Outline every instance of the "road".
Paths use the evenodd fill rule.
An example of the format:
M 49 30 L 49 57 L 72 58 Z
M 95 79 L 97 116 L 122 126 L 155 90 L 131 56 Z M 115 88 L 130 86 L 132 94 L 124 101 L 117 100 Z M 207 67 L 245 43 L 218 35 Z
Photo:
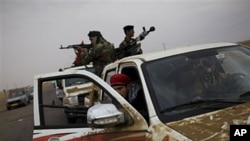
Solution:
M 28 105 L 24 107 L 18 107 L 11 110 L 7 110 L 0 112 L 0 141 L 32 141 L 33 131 L 33 101 L 30 101 L 32 102 Z M 64 113 L 64 109 L 57 109 L 56 112 L 54 108 L 50 109 L 44 109 L 46 110 L 45 115 L 47 117 L 45 121 L 50 124 L 55 123 L 67 123 L 66 117 Z M 52 84 L 44 90 L 45 95 L 44 96 L 44 104 L 51 104 L 53 100 L 57 105 L 61 105 L 61 101 L 58 100 L 55 95 L 55 89 Z M 64 117 L 66 118 L 61 118 Z
M 24 107 L 18 107 L 11 110 L 7 110 L 0 112 L 0 141 L 32 141 L 33 131 L 33 101 L 30 101 L 32 102 L 28 105 Z M 67 123 L 66 117 L 64 111 L 64 109 L 60 109 L 50 108 L 51 109 L 45 108 L 45 117 L 45 122 L 48 124 L 63 124 Z M 51 104 L 53 100 L 56 105 L 61 105 L 61 101 L 59 101 L 55 94 L 55 89 L 53 85 L 47 86 L 44 91 L 44 95 L 43 100 L 44 98 L 44 104 L 46 104 L 51 105 Z
M 13 109 L 9 111 L 5 110 L 5 111 L 0 112 L 0 131 L 1 129 L 0 136 L 0 141 L 32 141 L 33 129 L 33 103 L 31 102 L 30 104 L 24 107 L 20 107 Z

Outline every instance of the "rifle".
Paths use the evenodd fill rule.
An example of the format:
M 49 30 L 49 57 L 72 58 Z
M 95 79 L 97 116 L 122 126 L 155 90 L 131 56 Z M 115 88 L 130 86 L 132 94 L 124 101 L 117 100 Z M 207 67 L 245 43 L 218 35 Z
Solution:
M 145 40 L 145 38 L 150 32 L 155 31 L 155 27 L 153 26 L 152 25 L 148 31 L 147 32 L 144 26 L 143 28 L 143 32 L 140 34 L 139 35 L 136 39 L 138 41 L 142 41 L 144 38 Z
M 131 41 L 129 45 L 128 45 L 123 49 L 117 48 L 115 49 L 116 59 L 120 59 L 125 57 L 134 55 L 141 54 L 141 52 L 140 48 L 137 47 L 137 43 L 138 41 L 142 41 L 150 32 L 155 31 L 155 27 L 153 26 L 152 25 L 148 31 L 147 32 L 144 26 L 143 28 L 143 32 L 137 37 L 133 40 Z
M 81 53 L 84 49 L 84 52 L 88 53 L 90 49 L 91 47 L 92 49 L 92 45 L 90 44 L 84 44 L 83 42 L 80 44 L 68 45 L 67 47 L 63 47 L 63 45 L 61 45 L 59 49 L 74 49 L 76 56 L 76 57 L 73 63 L 75 65 L 73 66 L 77 66 L 81 65 L 80 56 Z M 81 51 L 80 51 L 76 48 L 81 47 Z
M 88 49 L 92 48 L 92 45 L 90 44 L 75 44 L 73 45 L 68 45 L 67 47 L 63 47 L 63 45 L 61 45 L 59 49 L 75 49 L 80 46 L 81 48 L 85 48 Z

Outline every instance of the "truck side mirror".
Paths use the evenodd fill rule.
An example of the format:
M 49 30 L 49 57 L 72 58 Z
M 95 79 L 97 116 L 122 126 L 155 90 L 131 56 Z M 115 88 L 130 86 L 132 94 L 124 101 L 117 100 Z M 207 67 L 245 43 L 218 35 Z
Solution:
M 87 113 L 87 124 L 88 122 L 89 126 L 99 128 L 108 127 L 112 127 L 117 125 L 122 124 L 128 123 L 129 119 L 125 117 L 125 113 L 121 111 L 120 111 L 116 108 L 114 104 L 97 104 L 91 107 L 90 107 Z

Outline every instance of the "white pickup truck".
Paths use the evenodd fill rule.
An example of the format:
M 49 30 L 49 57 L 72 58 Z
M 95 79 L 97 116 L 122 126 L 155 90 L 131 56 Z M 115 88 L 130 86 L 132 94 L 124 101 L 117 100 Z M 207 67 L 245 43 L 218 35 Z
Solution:
M 197 141 L 206 140 L 230 140 L 230 125 L 246 125 L 250 123 L 250 49 L 242 45 L 231 43 L 218 43 L 214 44 L 210 44 L 176 48 L 154 53 L 145 54 L 124 58 L 108 65 L 104 68 L 101 78 L 90 72 L 82 70 L 73 70 L 36 75 L 34 78 L 34 122 L 33 141 L 87 141 L 91 140 L 96 141 L 126 141 L 130 140 L 157 141 L 184 141 L 192 140 Z M 58 104 L 55 94 L 55 88 L 49 83 L 59 79 L 67 79 L 69 78 L 79 78 L 84 79 L 94 84 L 94 88 L 91 94 L 89 106 L 85 106 L 80 114 L 86 115 L 88 117 L 80 119 L 73 124 L 68 123 L 64 113 L 65 106 Z M 146 102 L 145 110 L 148 112 L 147 117 L 143 116 L 129 103 L 113 89 L 109 85 L 109 79 L 111 75 L 116 73 L 123 73 L 128 75 L 132 81 L 140 84 L 143 90 L 144 98 L 141 100 Z
M 67 119 L 69 123 L 74 123 L 76 122 L 78 118 L 82 118 L 86 117 L 85 115 L 81 114 L 82 108 L 88 106 L 89 100 L 89 95 L 92 91 L 93 85 L 93 83 L 88 81 L 88 80 L 80 78 L 68 78 L 64 79 L 60 79 L 59 81 L 55 81 L 57 82 L 57 89 L 56 93 L 58 98 L 62 100 L 62 105 L 68 107 L 64 109 Z M 81 70 L 85 70 L 94 73 L 95 70 L 93 66 L 91 65 L 87 65 L 85 66 L 73 67 L 62 70 L 62 71 Z

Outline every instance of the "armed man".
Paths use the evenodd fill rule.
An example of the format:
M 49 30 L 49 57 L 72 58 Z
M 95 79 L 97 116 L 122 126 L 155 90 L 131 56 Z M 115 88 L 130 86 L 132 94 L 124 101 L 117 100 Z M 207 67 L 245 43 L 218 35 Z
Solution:
M 128 25 L 123 28 L 125 35 L 125 36 L 124 40 L 120 43 L 119 48 L 121 49 L 125 49 L 125 47 L 129 45 L 133 42 L 136 42 L 137 39 L 133 38 L 134 36 L 134 26 L 132 25 Z M 140 43 L 136 43 L 136 47 L 138 47 L 138 51 L 137 54 L 142 54 L 141 44 Z
M 91 62 L 93 62 L 93 65 L 95 69 L 96 74 L 101 77 L 101 73 L 103 69 L 105 66 L 106 65 L 110 63 L 114 60 L 114 45 L 109 42 L 105 39 L 103 38 L 102 34 L 98 31 L 90 31 L 88 34 L 90 42 L 92 47 L 88 52 L 82 51 L 80 54 L 80 64 L 82 65 L 86 65 L 90 63 Z
M 125 34 L 125 38 L 124 39 L 120 44 L 118 50 L 116 50 L 117 56 L 116 54 L 116 59 L 120 59 L 124 57 L 135 55 L 142 54 L 143 52 L 141 48 L 141 44 L 138 42 L 141 41 L 151 32 L 155 30 L 156 29 L 152 26 L 147 32 L 144 26 L 143 29 L 143 31 L 138 37 L 134 38 L 134 26 L 132 25 L 127 25 L 123 27 L 123 29 Z
M 74 49 L 74 52 L 76 56 L 74 61 L 73 64 L 72 68 L 73 67 L 77 66 L 81 66 L 80 54 L 81 55 L 83 53 L 87 53 L 90 49 L 91 47 L 92 49 L 92 45 L 90 44 L 84 44 L 83 40 L 80 44 L 69 45 L 66 47 L 64 47 L 61 45 L 62 46 L 58 49 Z

